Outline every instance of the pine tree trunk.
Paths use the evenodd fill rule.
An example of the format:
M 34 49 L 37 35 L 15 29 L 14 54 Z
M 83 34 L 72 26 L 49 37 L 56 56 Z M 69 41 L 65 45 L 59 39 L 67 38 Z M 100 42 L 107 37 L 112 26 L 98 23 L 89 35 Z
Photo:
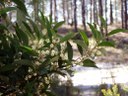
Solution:
M 33 7 L 34 5 L 34 20 L 36 21 L 38 17 L 38 0 L 33 0 L 33 5 L 34 3 Z
M 76 5 L 77 0 L 74 0 L 74 28 L 75 30 L 73 31 L 77 32 L 78 31 L 77 24 L 77 3 Z
M 52 10 L 53 6 L 52 7 L 53 0 L 50 0 L 50 14 L 52 18 L 53 12 Z
M 85 0 L 81 0 L 83 1 L 81 2 L 82 4 L 82 8 L 81 6 L 82 10 L 81 8 L 82 12 L 82 21 L 84 29 L 85 30 L 86 30 L 86 26 L 85 17 Z
M 125 9 L 124 13 L 125 19 L 125 29 L 128 29 L 128 25 L 127 27 L 128 23 L 127 25 L 128 22 L 127 13 L 128 10 L 127 9 L 127 0 L 124 0 L 124 5 Z
M 112 1 L 110 0 L 110 24 L 113 24 L 113 8 Z
M 57 7 L 56 0 L 54 0 L 54 19 L 56 23 L 58 21 L 57 12 Z
M 66 17 L 65 8 L 65 0 L 62 0 L 63 8 L 63 17 L 64 21 L 66 21 Z
M 93 13 L 94 23 L 98 24 L 98 20 L 97 9 L 97 3 L 96 5 L 97 1 L 95 0 L 93 2 Z
M 103 16 L 103 7 L 102 0 L 99 0 L 99 14 L 102 18 Z M 103 26 L 102 22 L 100 22 L 100 30 L 102 34 L 103 35 L 104 35 L 102 26 Z
M 67 13 L 67 17 L 66 21 L 67 19 L 67 24 L 69 24 L 69 20 L 70 18 L 69 13 L 70 15 L 69 8 L 69 2 L 70 1 L 66 0 L 66 4 L 67 6 L 66 7 Z
M 124 13 L 123 15 L 124 11 L 124 4 L 123 0 L 121 0 L 121 13 L 122 23 L 122 27 L 123 29 L 125 24 L 124 23 Z
M 93 19 L 93 13 L 92 15 L 93 12 L 93 8 L 92 10 L 93 2 L 92 4 L 93 0 L 90 0 L 90 23 L 92 23 Z

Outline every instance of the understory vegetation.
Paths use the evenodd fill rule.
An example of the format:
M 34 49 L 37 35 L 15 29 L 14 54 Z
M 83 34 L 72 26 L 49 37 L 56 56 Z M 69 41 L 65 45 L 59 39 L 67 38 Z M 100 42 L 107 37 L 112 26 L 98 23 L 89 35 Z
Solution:
M 61 83 L 59 84 L 60 79 L 59 76 L 63 76 L 68 78 L 67 81 L 69 81 L 66 86 L 72 86 L 69 79 L 68 76 L 70 76 L 73 71 L 71 68 L 76 65 L 82 65 L 86 67 L 93 67 L 98 68 L 93 60 L 94 57 L 103 52 L 104 47 L 115 47 L 114 41 L 109 41 L 108 38 L 117 33 L 127 31 L 123 29 L 117 29 L 113 30 L 106 35 L 102 34 L 97 28 L 98 25 L 92 24 L 88 24 L 92 32 L 93 44 L 91 43 L 91 39 L 87 37 L 86 32 L 82 31 L 76 32 L 69 32 L 63 36 L 58 34 L 57 30 L 65 21 L 59 22 L 53 22 L 51 16 L 48 17 L 44 16 L 43 12 L 39 12 L 38 19 L 36 22 L 34 21 L 28 16 L 26 7 L 25 7 L 24 3 L 19 0 L 11 0 L 17 6 L 11 7 L 7 7 L 4 1 L 0 1 L 0 3 L 4 7 L 0 9 L 0 14 L 1 18 L 0 25 L 0 96 L 37 96 L 56 96 L 56 92 L 53 90 L 55 85 L 55 80 L 59 86 L 64 85 Z M 11 22 L 6 22 L 8 12 L 12 11 L 16 10 L 14 11 L 20 10 L 26 18 L 21 21 L 16 21 L 15 23 Z M 77 45 L 78 50 L 81 55 L 74 59 L 74 53 L 73 44 Z M 101 16 L 100 18 L 103 24 L 99 27 L 102 27 L 105 31 L 106 25 L 105 21 Z M 79 35 L 80 39 L 77 38 Z

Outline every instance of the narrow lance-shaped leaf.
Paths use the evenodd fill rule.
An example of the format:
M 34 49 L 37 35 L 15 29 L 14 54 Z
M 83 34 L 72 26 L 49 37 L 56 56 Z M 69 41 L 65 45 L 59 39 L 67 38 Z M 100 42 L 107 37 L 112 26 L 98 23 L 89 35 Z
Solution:
M 89 43 L 87 35 L 86 36 L 85 32 L 80 32 L 80 34 L 85 43 L 85 45 L 86 43 L 88 47 Z
M 103 38 L 101 33 L 92 25 L 88 23 L 89 26 L 93 34 L 93 35 L 97 42 L 100 42 L 98 41 L 102 40 L 102 38 Z
M 72 60 L 73 56 L 73 49 L 71 44 L 69 43 L 71 42 L 67 42 L 67 46 L 68 58 L 70 60 Z
M 98 46 L 103 46 L 110 47 L 114 47 L 115 46 L 114 42 L 108 41 L 104 41 L 100 43 L 99 42 Z
M 128 30 L 122 29 L 114 29 L 116 30 L 112 30 L 109 34 L 108 32 L 108 36 L 109 36 L 122 32 L 128 32 Z
M 57 29 L 58 28 L 64 24 L 64 21 L 62 21 L 57 23 L 56 23 L 53 29 Z
M 27 15 L 28 15 L 27 10 L 23 1 L 24 0 L 11 0 L 17 5 L 17 9 L 18 8 Z
M 77 47 L 81 55 L 83 55 L 83 48 L 79 45 L 77 43 Z
M 28 19 L 29 21 L 32 25 L 32 26 L 37 38 L 40 39 L 41 39 L 42 34 L 39 29 L 37 25 L 36 26 L 36 22 L 35 24 L 32 20 Z
M 20 28 L 17 23 L 15 27 L 17 35 L 19 36 L 20 40 L 22 40 L 21 44 L 22 43 L 26 45 L 28 45 L 28 37 L 26 33 L 21 29 Z
M 16 7 L 8 7 L 0 9 L 0 14 L 4 14 L 10 11 L 16 10 Z
M 107 26 L 106 20 L 101 16 L 99 16 L 102 24 L 103 24 L 102 27 L 106 28 Z
M 98 68 L 96 65 L 96 63 L 90 59 L 87 59 L 83 61 L 83 66 L 86 67 L 93 67 Z
M 27 23 L 23 21 L 23 23 L 27 31 L 27 34 L 31 37 L 33 38 L 34 36 L 33 32 L 30 26 L 29 27 L 29 23 L 28 25 Z
M 65 35 L 65 36 L 61 38 L 60 42 L 62 42 L 67 41 L 75 36 L 75 34 L 71 32 Z
M 12 64 L 7 64 L 9 65 L 6 65 L 2 67 L 0 67 L 0 72 L 4 72 L 8 71 L 13 70 L 16 68 L 16 65 Z

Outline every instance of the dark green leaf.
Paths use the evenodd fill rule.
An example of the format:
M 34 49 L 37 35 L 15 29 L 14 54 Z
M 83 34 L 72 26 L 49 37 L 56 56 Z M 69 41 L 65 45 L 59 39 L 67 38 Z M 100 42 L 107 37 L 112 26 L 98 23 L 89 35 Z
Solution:
M 71 32 L 65 35 L 65 36 L 61 38 L 60 42 L 62 42 L 67 41 L 75 36 L 75 34 Z
M 32 47 L 24 46 L 20 46 L 20 49 L 24 52 L 28 53 L 32 55 L 37 55 L 38 53 L 31 48 Z
M 122 32 L 128 32 L 128 30 L 122 29 L 114 29 L 116 30 L 112 30 L 109 34 L 108 32 L 108 36 L 109 36 Z
M 89 59 L 87 59 L 83 61 L 83 66 L 86 67 L 93 67 L 97 68 L 96 63 L 93 61 Z
M 19 38 L 21 42 L 22 43 L 26 45 L 28 45 L 28 41 L 29 43 L 28 38 L 28 37 L 26 33 L 21 29 L 20 28 L 17 23 L 15 27 L 14 27 L 16 31 L 16 33 Z
M 86 43 L 88 47 L 89 43 L 87 35 L 86 36 L 85 32 L 80 32 L 80 34 L 85 43 L 85 45 Z
M 24 0 L 11 0 L 17 5 L 17 9 L 18 8 L 27 15 L 28 15 L 27 10 L 24 3 Z
M 77 47 L 81 55 L 83 55 L 83 48 L 78 44 L 77 43 Z
M 106 28 L 107 26 L 106 20 L 101 16 L 99 16 L 102 24 L 102 27 Z
M 64 24 L 64 21 L 63 21 L 56 23 L 54 27 L 55 30 Z
M 0 24 L 0 29 L 5 30 L 9 31 L 8 30 L 7 27 L 2 24 Z
M 23 21 L 23 23 L 27 31 L 27 34 L 31 37 L 33 38 L 34 36 L 33 32 L 30 26 L 29 27 L 29 23 L 28 25 L 27 23 Z
M 36 36 L 38 39 L 41 39 L 42 35 L 43 37 L 42 31 L 41 33 L 36 23 L 29 19 L 28 19 L 30 23 L 31 23 Z
M 110 47 L 114 47 L 115 46 L 114 42 L 108 41 L 104 41 L 100 43 L 99 42 L 98 46 L 103 46 Z
M 99 41 L 102 40 L 103 36 L 102 35 L 93 25 L 88 23 L 89 27 L 90 27 L 91 31 L 93 34 L 93 35 L 97 42 L 101 42 Z
M 16 10 L 16 7 L 8 7 L 0 9 L 0 14 L 4 14 L 10 11 L 15 10 Z
M 73 57 L 73 49 L 71 44 L 69 43 L 71 42 L 67 42 L 67 49 L 68 55 L 68 59 L 71 61 Z
M 13 70 L 16 68 L 16 65 L 12 64 L 14 65 L 10 64 L 7 64 L 9 65 L 6 65 L 2 67 L 0 67 L 0 72 L 4 72 L 8 71 Z

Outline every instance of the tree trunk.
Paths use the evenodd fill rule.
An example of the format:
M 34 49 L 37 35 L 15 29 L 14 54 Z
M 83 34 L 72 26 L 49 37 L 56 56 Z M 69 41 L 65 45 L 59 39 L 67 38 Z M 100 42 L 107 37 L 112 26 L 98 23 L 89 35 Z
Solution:
M 97 3 L 96 5 L 97 1 L 95 0 L 93 2 L 93 13 L 94 23 L 98 24 L 98 20 L 97 9 Z
M 34 12 L 34 20 L 36 21 L 38 17 L 38 0 L 33 0 Z
M 110 0 L 110 24 L 113 24 L 113 8 L 112 1 Z
M 73 1 L 70 2 L 71 8 L 70 12 L 71 16 L 70 14 L 71 18 L 70 16 L 71 22 L 70 20 L 70 25 L 73 26 L 74 24 L 73 11 L 74 13 L 73 8 Z
M 50 14 L 52 18 L 53 12 L 52 10 L 53 6 L 52 7 L 53 0 L 50 0 Z
M 58 16 L 57 11 L 57 7 L 56 0 L 54 0 L 54 19 L 56 23 L 58 20 L 57 14 Z
M 73 31 L 77 32 L 78 31 L 77 24 L 77 3 L 76 5 L 77 0 L 74 0 L 74 28 L 75 30 Z
M 69 20 L 70 18 L 69 13 L 70 15 L 69 8 L 69 0 L 66 0 L 66 2 L 67 8 L 66 6 L 67 14 L 67 24 L 69 24 Z
M 102 0 L 99 0 L 99 16 L 103 17 L 103 7 Z M 102 34 L 103 35 L 104 35 L 102 26 L 103 26 L 102 22 L 100 22 L 100 30 Z
M 123 0 L 121 0 L 121 12 L 122 24 L 122 28 L 124 28 L 124 13 L 123 15 L 124 11 L 124 4 Z
M 85 0 L 82 0 L 81 4 L 82 2 L 82 8 L 81 6 L 82 10 L 81 8 L 82 12 L 82 21 L 84 29 L 86 32 L 86 28 L 85 15 Z
M 64 0 L 62 0 L 63 8 L 63 18 L 65 22 L 66 20 L 66 16 L 65 9 L 65 5 L 66 1 Z
M 127 22 L 128 24 L 127 12 L 128 11 L 127 8 L 127 0 L 124 0 L 124 5 L 125 9 L 124 13 L 125 19 L 125 29 L 128 29 L 128 25 Z
M 93 8 L 92 10 L 93 2 L 92 4 L 93 0 L 90 0 L 90 23 L 92 23 L 93 19 Z

